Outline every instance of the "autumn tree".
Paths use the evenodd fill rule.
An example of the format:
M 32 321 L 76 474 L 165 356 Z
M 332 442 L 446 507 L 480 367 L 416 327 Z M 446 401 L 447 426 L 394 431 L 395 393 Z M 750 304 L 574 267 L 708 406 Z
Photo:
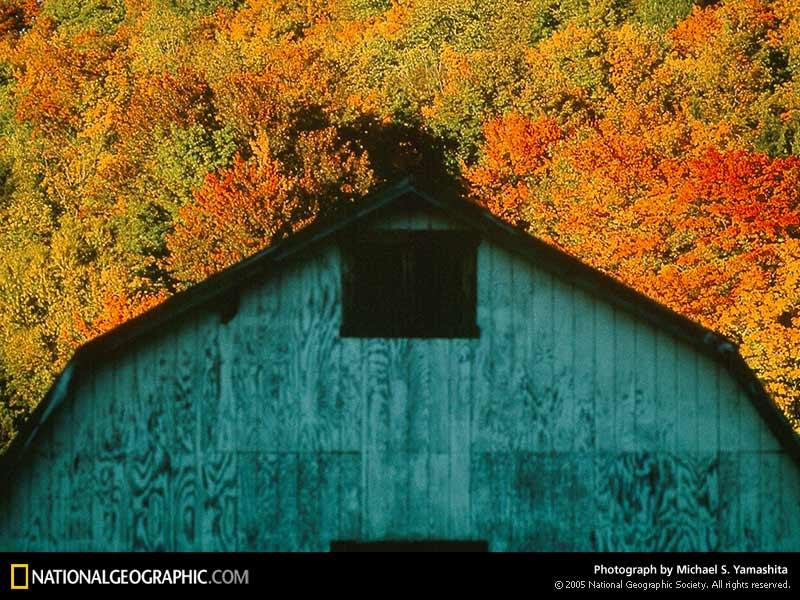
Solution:
M 384 181 L 421 167 L 467 182 L 468 194 L 503 218 L 560 247 L 696 320 L 734 337 L 779 404 L 800 425 L 798 362 L 798 164 L 800 145 L 800 11 L 791 0 L 333 0 L 325 3 L 300 0 L 0 0 L 0 447 L 7 441 L 78 345 L 150 307 L 162 299 L 360 197 Z

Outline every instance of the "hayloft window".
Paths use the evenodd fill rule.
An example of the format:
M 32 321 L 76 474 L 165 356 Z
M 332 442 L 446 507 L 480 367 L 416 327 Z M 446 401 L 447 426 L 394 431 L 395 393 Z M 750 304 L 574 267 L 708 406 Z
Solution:
M 343 245 L 343 316 L 340 335 L 347 337 L 426 338 L 478 337 L 479 331 L 476 322 L 476 255 L 478 238 L 470 232 L 450 230 L 373 230 L 359 233 Z

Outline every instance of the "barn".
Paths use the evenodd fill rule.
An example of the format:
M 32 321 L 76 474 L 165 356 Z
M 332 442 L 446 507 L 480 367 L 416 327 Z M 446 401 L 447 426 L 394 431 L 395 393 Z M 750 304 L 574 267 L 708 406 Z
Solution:
M 0 545 L 4 550 L 71 551 L 321 551 L 403 545 L 508 551 L 771 551 L 800 549 L 800 443 L 730 341 L 686 319 L 437 186 L 408 179 L 387 187 L 343 214 L 308 227 L 80 348 L 2 459 L 3 488 L 0 494 Z

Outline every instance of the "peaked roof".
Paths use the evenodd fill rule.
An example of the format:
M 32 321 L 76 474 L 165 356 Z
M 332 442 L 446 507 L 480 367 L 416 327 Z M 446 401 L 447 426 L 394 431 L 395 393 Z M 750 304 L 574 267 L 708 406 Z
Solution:
M 800 439 L 753 372 L 746 364 L 733 341 L 681 315 L 558 249 L 498 219 L 484 208 L 461 198 L 449 184 L 424 183 L 408 177 L 375 193 L 332 218 L 322 219 L 182 292 L 176 294 L 150 310 L 79 347 L 0 459 L 0 473 L 9 473 L 19 461 L 49 417 L 67 399 L 78 377 L 104 357 L 153 332 L 195 308 L 211 304 L 238 290 L 241 286 L 276 269 L 289 258 L 333 236 L 352 225 L 390 209 L 404 205 L 425 206 L 439 210 L 508 250 L 523 255 L 541 267 L 608 301 L 629 311 L 655 326 L 671 333 L 725 366 L 732 375 L 744 388 L 755 407 L 789 454 L 800 466 Z

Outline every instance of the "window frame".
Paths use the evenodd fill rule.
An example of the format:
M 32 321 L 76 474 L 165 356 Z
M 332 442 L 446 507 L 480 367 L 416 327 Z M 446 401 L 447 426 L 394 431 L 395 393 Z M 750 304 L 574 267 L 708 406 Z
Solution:
M 475 231 L 459 229 L 371 229 L 356 231 L 341 240 L 340 248 L 341 253 L 342 315 L 339 336 L 347 338 L 375 338 L 436 339 L 477 338 L 481 336 L 477 321 L 477 254 L 480 237 Z M 405 311 L 402 315 L 407 319 L 389 324 L 390 320 L 366 316 L 358 310 L 360 301 L 365 301 L 358 291 L 359 264 L 371 245 L 383 249 L 397 248 L 414 258 L 400 258 L 414 265 L 426 250 L 434 252 L 433 248 L 446 248 L 445 252 L 439 255 L 442 259 L 441 268 L 447 268 L 460 274 L 460 288 L 450 285 L 457 295 L 460 318 L 432 320 L 429 312 L 424 319 L 417 320 L 413 316 L 418 310 Z M 405 297 L 415 304 L 426 301 L 424 296 L 408 290 Z M 446 288 L 439 290 L 440 294 L 447 293 Z

